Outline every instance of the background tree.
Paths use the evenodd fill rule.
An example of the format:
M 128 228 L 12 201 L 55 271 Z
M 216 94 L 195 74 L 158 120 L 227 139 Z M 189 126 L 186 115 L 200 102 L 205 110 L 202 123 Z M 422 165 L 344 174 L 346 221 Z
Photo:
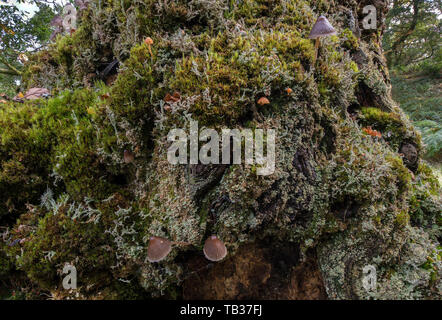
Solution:
M 384 36 L 383 43 L 392 77 L 393 91 L 393 96 L 414 123 L 420 129 L 426 148 L 426 159 L 432 161 L 433 165 L 439 169 L 439 175 L 442 179 L 442 128 L 441 110 L 442 102 L 440 79 L 442 67 L 441 34 L 442 28 L 441 17 L 442 0 L 395 0 L 391 5 L 391 9 L 386 20 L 387 28 Z
M 419 63 L 423 61 L 431 59 L 440 66 L 441 58 L 440 37 L 442 26 L 440 17 L 442 13 L 441 10 L 442 1 L 438 0 L 396 0 L 392 2 L 392 7 L 387 17 L 387 30 L 384 36 L 384 47 L 390 67 L 395 67 L 403 65 L 410 65 Z
M 1 5 L 0 16 L 0 91 L 12 94 L 15 84 L 15 80 L 20 78 L 22 66 L 28 52 L 35 51 L 46 44 L 52 32 L 50 22 L 59 6 L 53 1 L 30 1 L 18 0 L 17 3 L 27 3 L 36 7 L 35 15 L 22 9 L 15 5 Z

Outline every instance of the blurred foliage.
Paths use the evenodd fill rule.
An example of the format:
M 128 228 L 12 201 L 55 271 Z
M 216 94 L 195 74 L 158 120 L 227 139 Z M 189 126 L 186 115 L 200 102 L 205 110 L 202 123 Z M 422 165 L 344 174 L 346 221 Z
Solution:
M 0 92 L 4 92 L 10 95 L 14 94 L 15 81 L 20 79 L 21 72 L 24 62 L 19 59 L 20 54 L 28 54 L 40 48 L 46 44 L 52 32 L 50 22 L 54 16 L 57 9 L 60 10 L 58 6 L 54 5 L 53 1 L 39 0 L 18 0 L 17 3 L 25 3 L 36 6 L 36 12 L 33 14 L 22 9 L 16 5 L 9 6 L 7 5 L 1 5 L 0 16 Z
M 394 74 L 392 78 L 393 90 L 393 96 L 395 100 L 399 102 L 403 110 L 408 114 L 415 125 L 421 130 L 424 142 L 427 150 L 426 157 L 431 160 L 436 161 L 440 161 L 442 157 L 442 98 L 440 85 L 440 81 L 423 77 L 407 77 L 402 74 Z
M 427 0 L 399 0 L 394 2 L 386 20 L 387 28 L 383 40 L 383 44 L 387 57 L 389 66 L 392 71 L 393 96 L 414 123 L 420 129 L 426 148 L 426 158 L 437 164 L 442 159 L 442 132 L 441 111 L 442 101 L 440 81 L 442 67 L 441 32 L 442 28 L 441 15 L 442 1 L 438 0 L 433 1 Z
M 441 16 L 442 1 L 438 0 L 394 0 L 386 21 L 387 29 L 383 38 L 383 44 L 388 60 L 390 67 L 411 66 L 416 66 L 426 61 L 425 68 L 432 75 L 437 75 L 441 69 L 441 40 L 440 36 L 442 27 Z M 430 64 L 434 67 L 429 67 L 429 61 L 434 62 Z M 435 66 L 438 70 L 433 70 Z

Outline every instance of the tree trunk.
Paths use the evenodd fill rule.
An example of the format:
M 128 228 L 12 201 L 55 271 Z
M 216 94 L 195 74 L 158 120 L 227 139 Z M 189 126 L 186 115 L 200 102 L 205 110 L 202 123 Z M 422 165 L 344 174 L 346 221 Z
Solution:
M 31 59 L 24 79 L 27 86 L 49 87 L 55 92 L 71 85 L 75 93 L 63 92 L 63 97 L 51 100 L 50 112 L 30 106 L 37 116 L 31 130 L 22 130 L 27 124 L 18 121 L 4 141 L 10 149 L 1 150 L 4 187 L 1 191 L 3 222 L 14 226 L 16 218 L 31 226 L 19 234 L 25 241 L 20 271 L 54 296 L 62 298 L 72 295 L 61 287 L 58 267 L 70 262 L 81 271 L 81 295 L 86 298 L 149 297 L 216 299 L 376 299 L 440 298 L 437 288 L 439 277 L 435 255 L 440 235 L 435 231 L 440 207 L 439 188 L 426 164 L 420 159 L 422 148 L 420 136 L 391 97 L 388 73 L 381 48 L 382 20 L 387 11 L 387 1 L 336 1 L 331 5 L 323 1 L 140 1 L 92 2 L 80 14 L 77 31 Z M 201 135 L 203 127 L 214 129 L 221 136 L 222 127 L 259 133 L 260 129 L 267 140 L 275 129 L 275 170 L 267 175 L 258 175 L 261 165 L 249 162 L 216 164 L 193 163 L 173 164 L 168 161 L 168 133 L 179 127 L 189 138 L 192 122 L 197 120 Z M 362 28 L 362 6 L 372 4 L 378 9 L 378 25 L 376 30 L 364 30 L 361 39 L 355 37 L 339 14 L 351 11 Z M 325 11 L 338 36 L 324 37 L 315 63 L 315 42 L 307 38 L 317 18 Z M 160 263 L 148 263 L 147 248 L 152 235 L 178 243 Z M 228 256 L 220 262 L 206 260 L 205 241 L 213 234 L 227 246 Z M 93 81 L 117 58 L 120 66 L 105 76 L 106 86 Z M 5 246 L 8 257 L 17 257 L 20 247 Z M 8 137 L 22 131 L 20 147 Z M 127 164 L 122 156 L 129 151 L 135 155 Z M 6 176 L 14 165 L 21 175 Z M 372 287 L 375 269 L 377 286 Z M 148 36 L 153 42 L 143 43 Z M 26 188 L 33 182 L 32 192 Z

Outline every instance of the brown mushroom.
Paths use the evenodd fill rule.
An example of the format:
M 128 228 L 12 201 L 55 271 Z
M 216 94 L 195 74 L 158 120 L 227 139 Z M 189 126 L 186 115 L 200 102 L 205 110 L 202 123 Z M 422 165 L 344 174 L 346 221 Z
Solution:
M 312 29 L 309 36 L 309 39 L 314 39 L 316 40 L 315 45 L 315 62 L 317 58 L 320 42 L 321 37 L 334 35 L 336 34 L 336 30 L 334 28 L 330 23 L 325 16 L 321 15 L 317 20 Z
M 263 105 L 269 104 L 271 102 L 265 97 L 261 97 L 258 101 L 257 103 L 262 106 Z
M 90 0 L 75 0 L 75 4 L 79 7 L 80 11 L 85 10 L 87 9 L 89 4 Z
M 153 42 L 152 38 L 148 37 L 144 40 L 145 45 L 146 43 L 147 45 L 150 53 L 152 57 L 153 55 L 151 49 L 151 44 L 152 46 Z
M 23 98 L 27 100 L 33 100 L 45 97 L 47 97 L 50 95 L 50 91 L 48 89 L 44 88 L 30 88 L 23 96 Z
M 174 92 L 173 95 L 172 95 L 168 93 L 166 95 L 164 99 L 165 102 L 177 102 L 179 101 L 181 97 L 179 93 L 178 92 Z
M 127 165 L 128 164 L 133 162 L 135 157 L 133 153 L 132 152 L 128 150 L 124 150 L 124 161 Z
M 101 95 L 100 96 L 100 100 L 106 100 L 110 98 L 110 94 L 109 93 L 105 93 Z
M 170 252 L 172 248 L 172 243 L 168 240 L 164 238 L 154 236 L 150 238 L 149 244 L 147 250 L 147 260 L 150 262 L 158 262 L 164 259 Z
M 61 27 L 63 23 L 63 18 L 58 15 L 57 15 L 51 20 L 50 25 L 56 27 Z
M 175 102 L 179 101 L 181 98 L 181 96 L 179 92 L 175 91 L 172 96 L 175 100 Z
M 227 249 L 223 242 L 216 237 L 218 236 L 212 235 L 205 242 L 204 249 L 203 247 L 203 252 L 205 256 L 208 260 L 216 262 L 221 260 L 225 258 L 227 254 Z

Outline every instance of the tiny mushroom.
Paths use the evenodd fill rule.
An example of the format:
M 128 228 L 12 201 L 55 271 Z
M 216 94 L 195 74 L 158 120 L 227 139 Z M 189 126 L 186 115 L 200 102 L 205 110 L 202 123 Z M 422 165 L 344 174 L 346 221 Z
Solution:
M 89 5 L 90 0 L 75 0 L 75 4 L 79 7 L 80 11 L 85 10 L 88 8 L 88 3 Z
M 258 101 L 257 103 L 262 106 L 263 105 L 269 104 L 271 102 L 265 97 L 261 97 Z
M 50 92 L 48 89 L 44 88 L 35 88 L 37 87 L 29 89 L 24 95 L 23 98 L 27 100 L 33 100 L 41 98 L 49 97 L 50 93 Z
M 109 99 L 110 98 L 110 94 L 109 93 L 105 93 L 101 95 L 100 94 L 100 99 L 103 100 Z
M 147 44 L 149 52 L 150 52 L 151 56 L 153 56 L 151 49 L 151 44 L 152 46 L 153 42 L 152 38 L 148 37 L 144 40 L 145 45 L 146 44 Z
M 216 237 L 218 236 L 212 235 L 205 242 L 204 249 L 203 247 L 203 252 L 205 256 L 208 260 L 216 262 L 221 260 L 225 258 L 227 254 L 227 249 L 223 242 Z
M 63 31 L 63 20 L 61 16 L 57 15 L 51 20 L 50 24 L 53 28 L 54 26 L 54 31 L 52 33 L 50 37 L 50 40 L 53 41 L 55 40 L 57 35 L 62 33 Z
M 20 61 L 21 62 L 24 64 L 29 61 L 29 59 L 26 54 L 22 53 L 20 54 L 19 54 L 18 58 Z
M 20 103 L 24 102 L 24 96 L 22 92 L 20 92 L 11 100 L 14 102 L 20 102 Z
M 124 150 L 124 161 L 127 165 L 128 164 L 133 162 L 135 158 L 134 154 L 130 151 L 128 150 Z
M 63 23 L 63 18 L 58 15 L 56 15 L 51 21 L 51 23 L 50 21 L 51 26 L 57 27 L 61 27 Z
M 320 39 L 321 37 L 334 35 L 336 34 L 336 30 L 334 28 L 330 23 L 325 16 L 321 15 L 317 20 L 312 29 L 309 36 L 309 39 L 314 39 L 316 40 L 315 45 L 316 50 L 315 55 L 315 62 L 316 60 L 318 55 L 318 51 L 320 43 Z
M 150 262 L 158 262 L 164 259 L 170 252 L 172 248 L 172 243 L 168 240 L 164 238 L 154 236 L 150 238 L 149 244 L 147 250 L 147 260 Z
M 181 97 L 179 93 L 178 92 L 174 92 L 173 95 L 169 95 L 171 94 L 167 93 L 164 99 L 165 102 L 177 102 L 179 101 Z

